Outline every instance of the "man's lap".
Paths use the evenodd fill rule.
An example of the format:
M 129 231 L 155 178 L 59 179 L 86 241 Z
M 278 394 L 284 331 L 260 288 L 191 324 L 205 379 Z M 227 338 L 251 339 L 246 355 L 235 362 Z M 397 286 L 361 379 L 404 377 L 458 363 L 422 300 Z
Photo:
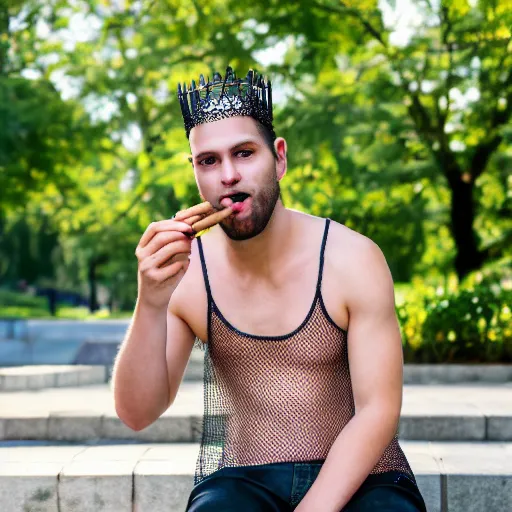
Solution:
M 211 511 L 236 512 L 292 512 L 309 487 L 313 482 L 319 469 L 317 465 L 311 465 L 310 478 L 302 481 L 307 484 L 296 487 L 296 475 L 300 472 L 304 473 L 304 463 L 294 467 L 292 462 L 288 464 L 263 466 L 248 468 L 226 468 L 217 472 L 215 476 L 208 478 L 196 486 L 191 493 L 186 512 L 207 512 Z M 370 475 L 371 478 L 367 479 L 344 508 L 342 512 L 426 512 L 418 502 L 422 500 L 421 495 L 398 484 L 389 483 L 390 479 L 383 483 L 379 475 Z M 294 496 L 293 489 L 302 488 L 300 499 Z

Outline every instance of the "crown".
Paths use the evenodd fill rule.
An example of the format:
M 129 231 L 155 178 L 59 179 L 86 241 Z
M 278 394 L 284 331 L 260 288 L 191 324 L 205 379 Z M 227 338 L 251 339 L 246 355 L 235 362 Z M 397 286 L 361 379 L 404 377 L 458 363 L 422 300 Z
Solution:
M 178 83 L 178 97 L 180 102 L 187 138 L 192 128 L 197 125 L 239 115 L 253 117 L 269 129 L 274 137 L 271 86 L 270 80 L 265 80 L 251 69 L 245 78 L 236 79 L 236 73 L 228 65 L 224 80 L 218 71 L 214 73 L 213 82 L 206 81 L 201 73 L 199 80 L 199 88 L 193 79 L 188 89 L 185 83 L 182 88 Z

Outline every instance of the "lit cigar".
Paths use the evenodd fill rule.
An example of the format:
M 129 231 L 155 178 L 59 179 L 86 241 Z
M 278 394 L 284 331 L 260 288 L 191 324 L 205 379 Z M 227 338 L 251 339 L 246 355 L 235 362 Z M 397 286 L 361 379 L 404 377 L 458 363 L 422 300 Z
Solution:
M 227 207 L 210 215 L 199 221 L 192 224 L 192 229 L 197 233 L 203 231 L 212 227 L 219 223 L 223 220 L 230 216 L 233 212 L 232 207 Z

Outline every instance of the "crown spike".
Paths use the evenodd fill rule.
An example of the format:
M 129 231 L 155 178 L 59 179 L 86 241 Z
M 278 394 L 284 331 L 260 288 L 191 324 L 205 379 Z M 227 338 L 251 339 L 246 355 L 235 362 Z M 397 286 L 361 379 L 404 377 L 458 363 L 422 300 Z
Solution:
M 221 95 L 222 96 L 224 95 L 225 89 L 226 84 L 228 80 L 229 80 L 232 73 L 232 70 L 230 66 L 229 65 L 226 69 L 226 71 L 222 86 Z
M 215 82 L 219 82 L 222 81 L 222 76 L 219 74 L 221 73 L 215 72 L 213 77 L 213 81 Z
M 195 81 L 193 80 L 191 81 L 190 96 L 190 103 L 192 111 L 193 112 L 195 112 L 197 110 L 196 99 L 196 93 L 195 95 L 196 90 L 195 85 Z
M 250 69 L 247 74 L 248 90 L 248 96 L 250 97 L 254 96 L 253 83 L 254 74 L 252 69 Z
M 205 85 L 205 81 L 204 76 L 202 73 L 200 76 L 200 80 L 199 82 L 201 87 Z
M 182 111 L 187 119 L 190 117 L 190 112 L 188 100 L 187 95 L 187 87 L 185 82 L 183 85 L 183 97 L 181 102 L 182 110 Z
M 272 113 L 272 94 L 271 81 L 269 78 L 267 86 L 268 102 L 267 100 L 268 106 L 268 111 L 270 115 L 271 120 L 273 116 Z

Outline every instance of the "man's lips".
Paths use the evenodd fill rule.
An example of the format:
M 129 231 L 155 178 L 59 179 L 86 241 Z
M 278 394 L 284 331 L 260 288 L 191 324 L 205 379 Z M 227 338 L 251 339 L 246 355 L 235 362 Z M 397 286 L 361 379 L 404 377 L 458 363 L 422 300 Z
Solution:
M 220 202 L 221 205 L 227 208 L 227 207 L 231 207 L 234 213 L 240 212 L 244 207 L 244 203 L 250 196 L 241 202 L 233 202 L 231 198 L 227 197 L 223 198 Z

